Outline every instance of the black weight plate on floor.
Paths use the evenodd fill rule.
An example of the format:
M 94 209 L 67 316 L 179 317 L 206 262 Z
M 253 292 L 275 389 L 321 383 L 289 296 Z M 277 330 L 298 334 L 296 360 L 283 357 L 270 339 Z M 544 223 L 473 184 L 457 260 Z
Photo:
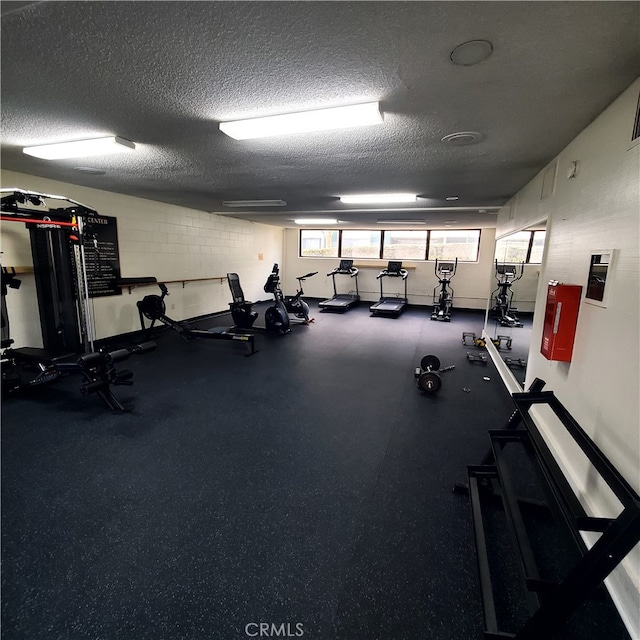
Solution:
M 442 384 L 440 376 L 436 373 L 432 371 L 428 371 L 423 373 L 418 380 L 418 385 L 420 389 L 426 393 L 432 394 L 438 392 Z
M 421 363 L 421 368 L 425 371 L 430 369 L 433 370 L 439 370 L 441 364 L 439 359 L 434 355 L 427 355 L 422 358 Z

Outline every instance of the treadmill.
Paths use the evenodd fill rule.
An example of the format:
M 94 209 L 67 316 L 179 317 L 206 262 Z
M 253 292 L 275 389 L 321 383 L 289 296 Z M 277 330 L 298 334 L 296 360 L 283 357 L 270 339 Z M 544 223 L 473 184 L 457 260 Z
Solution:
M 377 277 L 380 281 L 380 292 L 381 296 L 378 302 L 370 306 L 370 311 L 373 316 L 381 315 L 394 317 L 398 317 L 402 312 L 408 303 L 407 294 L 407 281 L 408 271 L 402 268 L 402 261 L 389 261 L 387 267 L 380 272 Z M 400 278 L 404 281 L 404 297 L 385 297 L 383 291 L 383 280 L 385 277 Z
M 353 266 L 353 260 L 347 259 L 342 259 L 338 267 L 332 270 L 327 276 L 332 276 L 334 292 L 333 298 L 317 303 L 322 311 L 342 313 L 359 304 L 360 298 L 358 287 L 358 269 Z M 347 275 L 355 279 L 355 293 L 344 293 L 338 294 L 335 279 L 335 275 Z

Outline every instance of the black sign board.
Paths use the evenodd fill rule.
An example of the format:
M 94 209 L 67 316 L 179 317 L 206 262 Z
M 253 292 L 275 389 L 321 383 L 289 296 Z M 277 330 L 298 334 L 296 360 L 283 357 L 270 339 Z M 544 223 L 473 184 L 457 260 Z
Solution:
M 117 229 L 117 219 L 114 217 L 97 215 L 85 217 L 84 238 L 84 246 L 89 294 L 90 298 L 118 295 L 122 295 L 122 290 L 114 285 L 114 281 L 120 277 L 119 251 Z

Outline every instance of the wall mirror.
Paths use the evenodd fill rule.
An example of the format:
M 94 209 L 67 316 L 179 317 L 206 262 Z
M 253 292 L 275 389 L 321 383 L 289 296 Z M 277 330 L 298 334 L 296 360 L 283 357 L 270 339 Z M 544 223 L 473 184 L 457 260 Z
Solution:
M 488 300 L 485 322 L 485 332 L 491 338 L 516 379 L 523 388 L 531 339 L 532 321 L 546 244 L 546 221 L 542 221 L 524 229 L 496 239 L 492 270 L 492 285 Z

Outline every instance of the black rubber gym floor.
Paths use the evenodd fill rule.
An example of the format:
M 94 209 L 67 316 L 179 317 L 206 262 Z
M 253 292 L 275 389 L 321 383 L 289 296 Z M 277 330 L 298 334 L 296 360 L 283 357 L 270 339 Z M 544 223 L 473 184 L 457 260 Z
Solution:
M 125 362 L 135 373 L 134 386 L 114 389 L 119 398 L 135 408 L 124 416 L 105 411 L 98 398 L 80 396 L 78 379 L 68 378 L 26 396 L 3 398 L 2 461 L 2 635 L 3 639 L 233 640 L 259 636 L 260 623 L 269 625 L 269 634 L 318 640 L 481 640 L 482 617 L 468 499 L 452 492 L 453 483 L 466 478 L 466 465 L 478 463 L 488 448 L 487 429 L 503 427 L 514 408 L 493 367 L 467 363 L 461 332 L 482 330 L 483 313 L 455 311 L 451 323 L 431 322 L 427 310 L 410 309 L 398 319 L 370 317 L 367 304 L 343 314 L 320 313 L 313 302 L 315 324 L 295 327 L 288 337 L 257 335 L 258 354 L 246 359 L 238 343 L 201 340 L 186 344 L 172 331 L 161 332 L 156 352 Z M 442 374 L 442 391 L 430 398 L 417 389 L 413 373 L 423 355 L 432 353 L 456 369 Z M 577 638 L 614 640 L 628 638 L 616 617 L 605 611 Z M 513 329 L 513 357 L 526 356 L 529 329 Z M 517 602 L 506 623 L 518 624 Z

